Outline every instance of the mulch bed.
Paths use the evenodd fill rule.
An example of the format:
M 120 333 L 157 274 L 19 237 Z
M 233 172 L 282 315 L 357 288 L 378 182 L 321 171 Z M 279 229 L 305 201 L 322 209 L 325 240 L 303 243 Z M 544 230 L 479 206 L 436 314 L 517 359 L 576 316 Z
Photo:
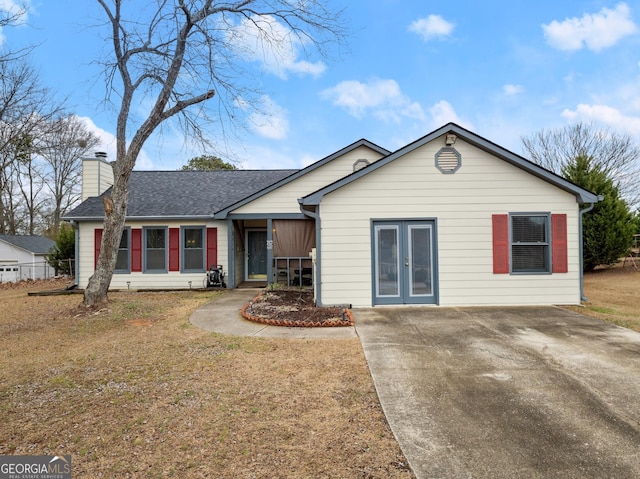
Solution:
M 271 291 L 265 291 L 244 306 L 241 312 L 243 317 L 248 320 L 269 325 L 295 327 L 330 327 L 353 326 L 353 317 L 349 308 L 333 307 L 319 307 L 315 305 L 312 291 L 299 289 L 279 289 Z

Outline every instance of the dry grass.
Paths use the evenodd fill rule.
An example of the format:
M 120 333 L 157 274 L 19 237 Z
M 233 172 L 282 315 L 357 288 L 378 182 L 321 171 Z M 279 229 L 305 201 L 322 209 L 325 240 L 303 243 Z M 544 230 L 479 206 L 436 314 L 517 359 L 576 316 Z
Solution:
M 188 325 L 188 315 L 218 292 L 145 293 L 112 293 L 110 310 L 88 316 L 75 313 L 81 296 L 27 297 L 27 287 L 0 290 L 0 415 L 0 454 L 72 454 L 74 477 L 135 478 L 173 477 L 192 478 L 408 478 L 412 476 L 382 414 L 358 339 L 326 341 L 243 338 L 210 334 Z
M 581 307 L 573 307 L 569 309 L 640 332 L 640 270 L 636 270 L 627 262 L 625 268 L 620 264 L 607 268 L 598 269 L 591 273 L 585 274 L 584 284 L 585 288 L 585 296 L 590 300 Z M 635 262 L 640 268 L 640 261 Z

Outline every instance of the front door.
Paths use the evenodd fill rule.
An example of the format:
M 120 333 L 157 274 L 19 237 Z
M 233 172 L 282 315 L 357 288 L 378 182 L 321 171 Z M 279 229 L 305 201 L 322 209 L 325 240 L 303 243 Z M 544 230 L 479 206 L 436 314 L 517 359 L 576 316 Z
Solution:
M 265 280 L 267 277 L 267 249 L 266 245 L 267 239 L 267 231 L 263 229 L 262 230 L 254 229 L 248 229 L 245 236 L 246 242 L 245 247 L 246 255 L 245 266 L 246 276 L 246 280 Z
M 437 268 L 435 250 L 435 220 L 407 220 L 405 221 L 382 221 L 374 222 L 374 236 L 373 240 L 374 258 L 374 304 L 437 304 Z

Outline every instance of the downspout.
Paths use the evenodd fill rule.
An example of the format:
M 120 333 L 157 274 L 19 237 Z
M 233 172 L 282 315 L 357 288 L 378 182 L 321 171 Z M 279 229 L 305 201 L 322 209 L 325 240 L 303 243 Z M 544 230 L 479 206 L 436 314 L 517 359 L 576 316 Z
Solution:
M 591 211 L 594 207 L 596 203 L 590 203 L 589 206 L 579 211 L 579 261 L 580 283 L 580 301 L 588 301 L 584 294 L 584 265 L 583 248 L 584 250 L 583 241 L 583 215 Z M 598 199 L 600 202 L 603 198 L 599 196 Z
M 313 219 L 314 219 L 316 228 L 316 269 L 315 274 L 316 286 L 316 303 L 318 306 L 322 306 L 321 273 L 321 226 L 320 215 L 314 211 L 305 210 L 302 204 L 299 204 L 300 211 L 305 215 Z
M 227 281 L 227 287 L 233 289 L 237 287 L 236 280 L 236 241 L 234 231 L 235 233 L 234 227 L 233 220 L 227 217 L 227 258 L 228 262 Z

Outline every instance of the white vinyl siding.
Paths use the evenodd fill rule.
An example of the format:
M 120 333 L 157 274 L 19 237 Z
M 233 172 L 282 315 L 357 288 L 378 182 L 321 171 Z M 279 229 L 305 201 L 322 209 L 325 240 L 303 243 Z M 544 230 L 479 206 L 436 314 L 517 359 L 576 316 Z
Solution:
M 82 199 L 83 201 L 90 197 L 98 196 L 108 189 L 113 183 L 113 170 L 111 166 L 107 161 L 99 159 L 88 158 L 82 160 Z
M 127 274 L 118 274 L 113 276 L 110 286 L 111 290 L 118 289 L 179 289 L 198 288 L 202 287 L 205 276 L 204 272 L 185 273 L 169 271 L 163 274 L 150 274 L 142 272 L 134 272 Z M 102 223 L 94 222 L 83 222 L 79 224 L 80 228 L 78 249 L 80 259 L 78 284 L 80 288 L 85 288 L 89 278 L 94 273 L 94 229 L 103 227 Z M 228 272 L 227 255 L 228 242 L 227 231 L 227 222 L 212 222 L 202 223 L 203 227 L 217 227 L 218 251 L 218 263 L 223 265 L 224 271 Z M 127 222 L 127 228 L 143 229 L 143 227 L 176 228 L 183 226 L 180 222 L 170 221 L 164 222 L 160 221 L 155 223 Z M 188 226 L 192 227 L 197 226 L 193 221 L 189 221 Z
M 372 163 L 381 158 L 380 154 L 363 145 L 353 150 L 312 171 L 233 211 L 234 214 L 247 214 L 256 213 L 261 214 L 284 213 L 300 213 L 298 199 L 311 193 L 352 173 L 354 163 L 359 159 L 365 159 Z
M 351 304 L 358 306 L 372 306 L 372 276 L 371 221 L 375 219 L 417 219 L 432 218 L 437 221 L 437 257 L 439 272 L 439 304 L 443 306 L 533 304 L 579 304 L 578 207 L 574 196 L 458 139 L 456 146 L 462 157 L 462 167 L 453 174 L 443 175 L 434 164 L 434 155 L 445 144 L 442 138 L 423 146 L 348 185 L 325 196 L 320 205 L 322 220 L 321 244 L 322 304 Z M 494 275 L 492 267 L 492 214 L 507 214 L 516 211 L 539 211 L 567 214 L 569 273 L 548 275 Z

